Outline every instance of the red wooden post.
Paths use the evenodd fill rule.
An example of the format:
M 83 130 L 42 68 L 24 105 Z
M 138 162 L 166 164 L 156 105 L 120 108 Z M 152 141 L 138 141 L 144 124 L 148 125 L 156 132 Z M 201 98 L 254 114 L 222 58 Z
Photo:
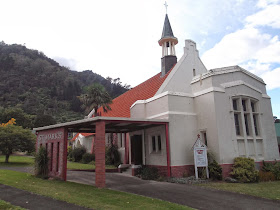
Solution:
M 65 182 L 67 178 L 67 154 L 68 138 L 68 129 L 66 128 L 64 128 L 64 140 L 63 138 L 64 144 L 59 146 L 63 148 L 62 152 L 60 149 L 59 151 L 61 151 L 60 154 L 61 154 L 59 158 L 60 158 L 61 162 L 60 165 L 62 162 L 62 173 L 61 171 L 62 175 L 62 178 Z
M 100 121 L 96 123 L 96 129 L 95 148 L 94 146 L 95 152 L 95 183 L 96 187 L 100 188 L 104 188 L 105 186 L 105 123 L 104 121 Z
M 169 126 L 167 122 L 165 125 L 166 141 L 166 145 L 167 161 L 167 176 L 170 177 L 171 175 L 170 159 L 170 155 L 169 140 L 169 129 L 168 125 Z

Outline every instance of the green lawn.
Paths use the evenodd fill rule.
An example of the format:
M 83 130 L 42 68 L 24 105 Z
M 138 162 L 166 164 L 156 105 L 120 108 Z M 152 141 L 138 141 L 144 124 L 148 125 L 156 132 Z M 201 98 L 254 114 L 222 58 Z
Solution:
M 90 170 L 95 169 L 95 165 L 93 164 L 85 164 L 76 162 L 72 162 L 68 161 L 67 164 L 67 169 L 75 169 L 86 170 Z M 115 169 L 116 167 L 112 165 L 106 165 L 106 169 Z
M 34 164 L 34 157 L 28 156 L 19 156 L 11 155 L 9 159 L 9 163 L 5 163 L 5 156 L 1 155 L 0 156 L 0 167 L 3 166 L 16 166 L 20 167 L 33 166 Z M 70 169 L 91 170 L 96 168 L 94 164 L 86 164 L 74 162 L 67 161 L 67 168 Z M 116 168 L 115 166 L 111 165 L 107 165 L 106 168 L 108 169 L 112 169 Z
M 0 155 L 0 166 L 22 166 L 22 167 L 26 166 L 30 166 L 34 165 L 34 157 L 28 156 L 19 156 L 11 155 L 9 158 L 9 163 L 5 163 L 5 157 L 4 155 Z
M 0 209 L 3 210 L 24 210 L 26 209 L 16 206 L 15 206 L 9 203 L 2 200 L 0 200 Z
M 99 209 L 191 209 L 191 208 L 168 202 L 150 198 L 127 193 L 106 189 L 99 189 L 95 187 L 71 182 L 66 182 L 55 180 L 45 180 L 37 178 L 29 174 L 25 173 L 6 170 L 0 170 L 0 183 L 35 193 L 51 197 L 55 199 L 61 200 L 90 208 Z
M 280 181 L 274 181 L 272 182 L 249 183 L 223 183 L 225 182 L 216 183 L 200 184 L 199 186 L 207 187 L 208 188 L 212 188 L 216 189 L 223 190 L 245 194 L 261 197 L 271 199 L 280 200 Z

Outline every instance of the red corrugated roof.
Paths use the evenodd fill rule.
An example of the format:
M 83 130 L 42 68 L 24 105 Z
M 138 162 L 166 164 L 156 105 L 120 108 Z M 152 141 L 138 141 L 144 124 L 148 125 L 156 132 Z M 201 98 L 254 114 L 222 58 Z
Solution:
M 116 117 L 123 117 L 130 118 L 130 108 L 135 101 L 140 100 L 145 100 L 150 98 L 153 97 L 167 77 L 169 73 L 170 73 L 172 69 L 165 75 L 166 76 L 161 77 L 161 73 L 159 73 L 142 83 L 126 92 L 113 100 L 113 102 L 110 106 L 112 110 L 108 111 L 107 113 L 103 111 L 102 107 L 98 109 L 99 116 Z
M 74 141 L 79 135 L 80 134 L 85 137 L 93 135 L 95 135 L 95 133 L 78 133 L 69 141 Z

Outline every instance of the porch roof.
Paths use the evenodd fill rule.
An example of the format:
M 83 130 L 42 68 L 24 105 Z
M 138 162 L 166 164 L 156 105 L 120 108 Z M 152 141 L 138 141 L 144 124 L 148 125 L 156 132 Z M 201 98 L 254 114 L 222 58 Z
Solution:
M 143 119 L 129 118 L 109 117 L 105 117 L 100 116 L 96 117 L 79 120 L 63 123 L 36 128 L 32 129 L 36 132 L 46 130 L 64 127 L 68 129 L 68 132 L 89 133 L 95 133 L 95 126 L 96 122 L 101 121 L 105 121 L 105 125 L 106 133 L 125 133 L 140 130 L 158 126 L 167 124 L 169 122 L 168 120 L 158 119 Z

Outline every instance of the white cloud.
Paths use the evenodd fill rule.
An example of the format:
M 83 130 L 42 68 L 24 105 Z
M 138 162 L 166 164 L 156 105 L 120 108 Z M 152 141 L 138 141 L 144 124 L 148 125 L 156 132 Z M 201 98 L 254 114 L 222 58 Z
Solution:
M 207 51 L 202 55 L 202 59 L 205 64 L 208 68 L 214 68 L 233 65 L 240 64 L 253 59 L 258 59 L 258 53 L 262 55 L 260 51 L 276 43 L 271 42 L 271 36 L 267 34 L 262 34 L 258 29 L 252 28 L 245 28 L 232 33 L 228 34 L 223 37 L 222 40 L 211 49 Z
M 280 28 L 280 5 L 269 5 L 262 10 L 250 16 L 246 17 L 245 22 L 250 26 L 269 26 L 275 28 Z
M 243 28 L 229 34 L 227 34 L 211 49 L 207 51 L 202 55 L 202 59 L 208 69 L 234 65 L 239 65 L 257 75 L 262 77 L 265 81 L 269 90 L 280 87 L 280 72 L 279 67 L 273 70 L 272 66 L 280 64 L 280 44 L 279 37 L 277 36 L 272 37 L 267 30 L 264 32 L 256 27 L 263 26 L 274 28 L 280 28 L 280 5 L 276 5 L 280 2 L 280 0 L 260 0 L 257 5 L 258 7 L 262 8 L 262 10 L 245 18 L 245 24 Z
M 268 7 L 266 6 L 273 4 L 271 5 L 275 5 L 279 3 L 280 1 L 280 0 L 259 0 L 257 4 L 257 7 L 262 8 Z
M 280 81 L 279 83 L 280 79 L 279 80 L 280 76 L 280 68 L 277 68 L 271 71 L 269 71 L 261 75 L 262 79 L 263 78 L 267 85 L 267 89 L 270 90 L 277 88 L 280 88 Z

